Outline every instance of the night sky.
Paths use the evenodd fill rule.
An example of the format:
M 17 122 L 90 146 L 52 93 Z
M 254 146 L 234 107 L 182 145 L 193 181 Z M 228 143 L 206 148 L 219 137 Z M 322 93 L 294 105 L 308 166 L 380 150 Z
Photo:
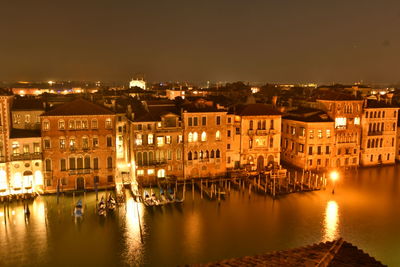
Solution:
M 126 81 L 137 73 L 143 73 L 149 81 L 217 81 L 300 82 L 352 82 L 361 80 L 373 83 L 400 82 L 400 1 L 370 0 L 314 0 L 273 0 L 216 0 L 187 1 L 162 0 L 158 1 L 144 0 L 140 1 L 128 0 L 33 1 L 3 0 L 0 4 L 0 80 L 81 80 Z

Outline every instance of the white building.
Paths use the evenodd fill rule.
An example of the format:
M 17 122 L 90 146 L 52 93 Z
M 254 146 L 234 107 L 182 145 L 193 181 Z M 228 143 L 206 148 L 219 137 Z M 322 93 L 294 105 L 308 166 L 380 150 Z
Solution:
M 142 79 L 132 79 L 129 83 L 129 88 L 139 87 L 140 88 L 144 90 L 146 90 L 146 82 Z

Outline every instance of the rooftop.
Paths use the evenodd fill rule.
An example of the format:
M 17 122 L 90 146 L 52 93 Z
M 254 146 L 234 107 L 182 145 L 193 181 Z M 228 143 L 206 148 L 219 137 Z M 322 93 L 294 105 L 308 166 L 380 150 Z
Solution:
M 351 94 L 340 92 L 329 90 L 330 91 L 322 92 L 317 96 L 317 99 L 322 100 L 344 101 L 358 100 L 362 100 L 362 99 Z
M 137 122 L 146 122 L 157 121 L 161 121 L 161 116 L 171 113 L 178 115 L 179 113 L 178 109 L 174 106 L 149 106 L 147 111 L 136 113 L 135 114 L 134 121 Z
M 44 110 L 43 101 L 39 99 L 26 97 L 15 97 L 12 106 L 12 110 L 39 110 L 43 111 Z
M 283 119 L 299 121 L 308 122 L 333 122 L 333 121 L 327 114 L 327 113 L 321 110 L 307 107 L 299 107 L 299 108 L 289 111 L 284 117 L 283 115 Z
M 11 139 L 16 138 L 26 138 L 37 137 L 41 137 L 41 132 L 40 130 L 36 130 L 18 129 L 13 129 L 15 128 L 11 129 L 10 136 Z
M 63 116 L 86 115 L 111 115 L 115 113 L 105 107 L 82 98 L 77 98 L 67 103 L 65 103 L 57 106 L 53 109 L 49 111 L 41 115 L 43 116 Z
M 337 240 L 284 251 L 279 251 L 253 256 L 248 256 L 240 258 L 227 259 L 222 261 L 204 264 L 192 265 L 195 266 L 269 266 L 273 267 L 284 266 L 328 266 L 332 267 L 361 266 L 365 267 L 380 266 L 386 266 L 374 258 L 367 254 L 350 243 L 347 242 L 342 239 Z
M 367 100 L 367 104 L 365 108 L 399 108 L 394 105 L 387 103 L 384 100 L 382 101 L 375 100 L 369 99 Z
M 275 109 L 265 104 L 256 103 L 256 104 L 241 105 L 236 107 L 236 114 L 242 116 L 252 116 L 271 115 L 282 115 L 282 113 Z

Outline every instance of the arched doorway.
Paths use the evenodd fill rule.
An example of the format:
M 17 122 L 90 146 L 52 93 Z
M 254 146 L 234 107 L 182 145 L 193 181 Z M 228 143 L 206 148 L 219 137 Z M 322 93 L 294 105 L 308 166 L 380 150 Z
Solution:
M 83 177 L 78 177 L 76 181 L 76 190 L 84 190 L 85 188 L 85 181 Z
M 257 171 L 260 171 L 264 170 L 264 158 L 261 154 L 259 157 L 258 155 L 257 162 Z
M 268 165 L 275 163 L 274 162 L 274 156 L 273 155 L 269 155 L 268 158 L 267 163 L 268 161 Z
M 23 185 L 26 190 L 28 190 L 32 189 L 33 183 L 33 173 L 30 171 L 25 171 L 23 174 Z

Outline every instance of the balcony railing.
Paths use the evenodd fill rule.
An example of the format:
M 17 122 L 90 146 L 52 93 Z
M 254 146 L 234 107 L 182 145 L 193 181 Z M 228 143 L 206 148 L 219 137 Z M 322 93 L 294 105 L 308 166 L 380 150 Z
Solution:
M 372 132 L 368 132 L 368 136 L 374 136 L 381 135 L 384 133 L 381 131 L 370 131 Z
M 75 175 L 86 174 L 90 174 L 92 170 L 93 169 L 87 168 L 85 169 L 71 169 L 67 172 L 69 172 L 69 175 Z
M 264 130 L 258 129 L 256 132 L 257 135 L 267 135 L 268 134 L 268 130 L 262 129 Z
M 152 166 L 163 165 L 167 164 L 167 161 L 165 160 L 161 160 L 163 161 L 152 161 L 144 162 L 140 164 L 137 165 L 139 166 Z
M 11 159 L 12 161 L 27 160 L 35 160 L 42 159 L 42 153 L 38 152 L 36 153 L 31 153 L 17 154 L 13 154 L 11 155 Z

